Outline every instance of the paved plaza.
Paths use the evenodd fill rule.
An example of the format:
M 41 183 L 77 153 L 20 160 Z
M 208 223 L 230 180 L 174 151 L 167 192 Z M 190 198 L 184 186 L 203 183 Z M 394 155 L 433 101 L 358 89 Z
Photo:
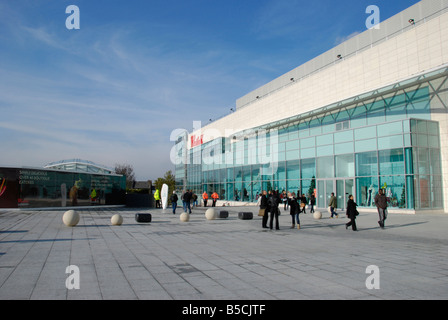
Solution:
M 257 208 L 230 207 L 229 219 L 209 221 L 205 219 L 205 208 L 194 209 L 189 223 L 181 223 L 178 212 L 175 216 L 168 210 L 140 210 L 127 208 L 82 210 L 80 223 L 74 228 L 66 227 L 62 221 L 63 211 L 12 211 L 4 210 L 0 212 L 0 299 L 45 299 L 76 300 L 80 299 L 209 300 L 376 299 L 448 299 L 448 215 L 426 214 L 408 215 L 390 214 L 384 231 L 378 227 L 376 214 L 362 212 L 357 220 L 359 232 L 347 231 L 344 224 L 348 221 L 342 213 L 338 219 L 330 219 L 326 211 L 322 220 L 315 220 L 311 214 L 301 215 L 302 229 L 290 229 L 291 223 L 289 212 L 282 211 L 279 230 L 262 229 Z M 77 266 L 79 270 L 79 289 L 67 289 L 66 283 L 72 274 L 66 270 L 68 266 Z M 152 212 L 153 219 L 151 224 L 137 224 L 134 217 L 137 212 Z M 125 218 L 122 226 L 112 226 L 109 219 L 118 212 Z M 238 211 L 254 211 L 254 220 L 238 220 Z M 371 265 L 378 267 L 378 272 L 366 273 Z M 368 289 L 366 283 L 379 285 L 379 289 Z

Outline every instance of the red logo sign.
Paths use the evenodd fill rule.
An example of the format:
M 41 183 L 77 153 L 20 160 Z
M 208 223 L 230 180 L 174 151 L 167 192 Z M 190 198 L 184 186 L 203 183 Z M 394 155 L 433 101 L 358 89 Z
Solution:
M 199 136 L 192 135 L 191 138 L 191 147 L 193 148 L 199 146 L 203 144 L 203 135 Z

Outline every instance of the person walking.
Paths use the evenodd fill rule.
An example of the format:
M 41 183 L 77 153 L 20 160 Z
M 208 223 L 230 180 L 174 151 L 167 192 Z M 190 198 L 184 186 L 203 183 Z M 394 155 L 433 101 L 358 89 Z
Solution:
M 316 199 L 314 193 L 312 193 L 310 197 L 310 213 L 314 213 L 315 212 L 314 207 L 314 206 L 316 203 Z
M 191 208 L 190 204 L 192 197 L 192 192 L 189 190 L 187 190 L 184 195 L 183 197 L 184 205 L 184 212 L 188 212 L 187 211 L 188 208 L 190 215 L 191 213 Z
M 265 190 L 263 190 L 259 200 L 260 202 L 259 207 L 260 205 L 260 212 L 263 212 L 262 221 L 262 228 L 268 228 L 267 223 L 268 218 L 269 214 L 268 203 L 268 199 L 267 194 Z
M 272 231 L 273 227 L 273 222 L 275 217 L 276 223 L 276 230 L 279 230 L 279 218 L 278 220 L 279 214 L 279 210 L 278 208 L 280 201 L 277 191 L 273 191 L 268 201 L 270 209 L 270 228 Z
M 280 196 L 282 203 L 283 201 L 284 207 L 284 211 L 288 210 L 287 209 L 288 203 L 288 195 L 285 190 L 283 190 L 281 195 Z
M 175 191 L 173 191 L 173 193 L 171 197 L 170 196 L 170 200 L 172 204 L 173 214 L 177 213 L 176 212 L 177 205 L 178 199 L 178 197 Z
M 334 194 L 334 192 L 332 192 L 331 195 L 329 205 L 332 219 L 335 214 L 336 218 L 338 218 L 338 214 L 335 212 L 335 208 L 337 208 L 337 200 Z
M 349 220 L 351 221 L 346 224 L 346 228 L 347 230 L 349 226 L 351 226 L 353 231 L 357 231 L 356 221 L 356 216 L 360 215 L 359 214 L 357 210 L 357 205 L 354 201 L 353 199 L 353 195 L 349 195 L 349 199 L 347 203 L 347 208 L 346 212 L 347 218 L 351 219 Z
M 208 194 L 205 190 L 204 193 L 202 195 L 203 200 L 204 204 L 204 207 L 207 207 L 208 198 Z
M 216 203 L 219 198 L 219 196 L 215 190 L 211 196 L 213 201 L 212 206 L 212 207 L 216 207 Z
M 155 191 L 154 198 L 154 199 L 156 203 L 156 208 L 161 208 L 161 206 L 160 199 L 161 199 L 160 195 L 160 191 L 158 189 Z
M 302 194 L 301 198 L 300 196 L 300 206 L 301 208 L 303 213 L 306 214 L 306 210 L 307 200 L 305 196 L 305 194 Z
M 198 205 L 198 196 L 194 193 L 192 193 L 192 199 L 193 203 L 192 204 L 192 208 L 197 207 Z
M 295 193 L 288 193 L 288 202 L 290 209 L 290 213 L 292 220 L 292 224 L 291 229 L 294 229 L 295 227 L 295 222 L 297 222 L 297 228 L 300 229 L 300 221 L 299 217 L 300 211 L 299 204 L 297 201 L 297 199 Z
M 378 194 L 374 197 L 374 202 L 377 208 L 379 216 L 379 219 L 378 224 L 379 224 L 380 228 L 384 229 L 385 225 L 385 221 L 387 218 L 387 198 L 382 189 L 379 189 Z

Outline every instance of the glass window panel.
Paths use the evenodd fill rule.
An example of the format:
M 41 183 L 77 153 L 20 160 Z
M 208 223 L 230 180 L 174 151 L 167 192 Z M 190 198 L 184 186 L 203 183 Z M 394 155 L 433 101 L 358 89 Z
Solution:
M 252 173 L 251 178 L 252 176 L 252 181 L 260 181 L 261 178 L 260 173 L 260 166 L 258 165 L 254 166 L 252 166 Z
M 378 177 L 366 177 L 362 178 L 357 178 L 356 181 L 357 196 L 358 200 L 357 204 L 362 207 L 375 207 L 374 200 L 375 195 L 378 193 Z
M 360 140 L 369 139 L 373 138 L 377 136 L 376 130 L 376 126 L 372 126 L 368 127 L 357 129 L 353 132 L 355 132 L 355 140 Z
M 346 131 L 338 132 L 334 134 L 334 142 L 335 144 L 340 143 L 353 141 L 353 132 L 352 130 L 348 130 Z
M 403 120 L 403 132 L 409 132 L 411 131 L 410 122 L 409 120 L 405 120 L 404 122 Z
M 310 122 L 310 135 L 312 136 L 321 134 L 322 132 L 320 120 L 316 119 L 315 119 Z
M 312 158 L 316 157 L 316 152 L 315 148 L 308 148 L 310 149 L 305 149 L 301 150 L 301 157 L 302 159 L 307 158 Z
M 419 148 L 417 152 L 418 152 L 418 173 L 421 174 L 429 174 L 430 172 L 429 156 L 428 149 L 423 148 Z
M 286 156 L 285 152 L 279 152 L 278 155 L 278 159 L 276 160 L 280 161 L 284 161 L 286 160 Z M 297 153 L 299 152 L 297 151 L 296 151 Z
M 292 129 L 289 133 L 289 140 L 297 140 L 299 137 L 297 126 L 296 128 L 295 126 L 293 131 Z
M 300 138 L 307 137 L 309 136 L 309 129 L 308 124 L 304 123 L 303 123 L 299 124 L 299 126 L 298 133 Z
M 377 148 L 377 140 L 376 138 L 374 139 L 370 139 L 366 140 L 358 141 L 355 142 L 355 151 L 358 152 L 362 152 L 372 150 L 376 150 Z
M 418 120 L 417 123 L 417 131 L 418 133 L 427 134 L 427 123 L 426 121 Z
M 300 190 L 300 180 L 287 180 L 286 183 L 286 190 L 289 192 L 293 192 L 297 194 L 298 190 Z
M 406 208 L 406 197 L 405 178 L 404 174 L 399 176 L 380 176 L 380 185 L 388 200 L 388 206 L 394 208 Z
M 300 179 L 300 160 L 294 160 L 292 161 L 288 161 L 286 162 L 287 174 L 287 179 Z
M 419 198 L 419 202 L 420 208 L 424 208 L 423 209 L 432 207 L 431 206 L 431 202 L 430 183 L 430 176 L 424 175 L 420 176 L 419 176 L 418 180 Z
M 300 148 L 303 149 L 308 148 L 315 147 L 316 143 L 315 142 L 315 137 L 310 137 L 312 138 L 301 139 L 300 144 Z
M 430 167 L 430 174 L 435 175 L 440 175 L 442 174 L 441 169 L 441 159 L 440 150 L 438 149 L 430 149 L 430 163 L 429 161 Z
M 299 149 L 299 142 L 296 140 L 292 141 L 290 141 L 286 142 L 285 146 L 285 150 L 288 151 L 295 150 Z
M 354 160 L 354 155 L 352 154 L 349 154 L 345 155 L 341 155 L 335 156 L 336 170 L 336 177 L 354 177 L 355 175 Z
M 428 134 L 435 135 L 439 136 L 439 127 L 437 122 L 427 122 L 427 126 Z
M 411 139 L 411 135 L 409 134 L 404 134 L 403 138 L 404 140 L 403 142 L 405 147 L 410 147 L 412 146 Z
M 320 178 L 333 178 L 334 176 L 334 159 L 331 155 L 331 157 L 323 157 L 317 158 L 317 177 Z
M 356 175 L 359 176 L 374 176 L 378 175 L 378 163 L 377 152 L 365 152 L 367 153 L 362 153 L 356 154 Z
M 307 179 L 305 180 L 301 180 L 301 191 L 303 195 L 304 193 L 307 199 L 308 199 L 311 193 L 315 191 L 314 190 L 312 187 L 312 181 L 311 179 Z M 314 182 L 315 184 L 315 181 Z M 314 191 L 311 191 L 312 190 Z
M 316 176 L 316 161 L 313 157 L 312 159 L 307 159 L 301 160 L 301 177 L 303 178 L 310 179 Z
M 401 120 L 400 122 L 395 122 L 379 125 L 377 127 L 378 137 L 381 137 L 393 135 L 400 134 L 403 132 L 402 124 Z
M 316 142 L 317 146 L 321 146 L 326 145 L 333 144 L 333 134 L 326 134 L 328 135 L 323 135 L 316 137 Z
M 299 151 L 297 150 L 292 150 L 294 151 L 290 151 L 286 152 L 286 159 L 284 160 L 290 160 L 299 159 Z
M 379 159 L 380 175 L 393 175 L 404 174 L 405 170 L 404 154 L 403 149 L 395 149 L 389 150 L 379 151 L 378 155 Z
M 439 136 L 434 136 L 430 135 L 432 136 L 427 136 L 428 142 L 428 147 L 433 148 L 439 148 L 440 146 L 439 140 Z
M 410 119 L 410 124 L 411 132 L 415 132 L 416 133 L 418 132 L 417 127 L 417 120 L 413 119 L 411 121 Z
M 373 112 L 369 112 L 367 116 L 367 124 L 369 125 L 383 123 L 386 121 L 385 118 L 385 111 L 383 106 L 383 110 L 381 110 Z
M 286 149 L 285 143 L 279 143 L 278 146 L 278 151 L 280 152 L 284 152 Z
M 390 136 L 382 138 L 378 138 L 378 149 L 387 149 L 403 147 L 404 145 L 403 140 L 403 136 L 401 135 L 396 135 L 394 136 Z
M 441 208 L 443 207 L 442 180 L 441 176 L 431 176 L 431 200 L 432 208 Z
M 282 162 L 279 162 L 277 166 L 277 170 L 274 172 L 273 179 L 279 180 L 286 179 L 286 164 L 283 160 Z
M 319 157 L 333 155 L 334 151 L 333 145 L 326 145 L 328 146 L 323 146 L 317 147 L 317 157 Z
M 339 154 L 354 153 L 354 143 L 352 142 L 349 142 L 345 143 L 341 143 L 335 144 L 335 154 Z

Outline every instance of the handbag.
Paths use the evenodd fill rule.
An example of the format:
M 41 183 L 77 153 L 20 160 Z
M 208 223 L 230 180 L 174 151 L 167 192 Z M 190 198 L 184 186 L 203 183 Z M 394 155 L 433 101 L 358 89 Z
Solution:
M 259 216 L 264 216 L 265 214 L 265 210 L 267 209 L 259 209 L 258 217 Z

